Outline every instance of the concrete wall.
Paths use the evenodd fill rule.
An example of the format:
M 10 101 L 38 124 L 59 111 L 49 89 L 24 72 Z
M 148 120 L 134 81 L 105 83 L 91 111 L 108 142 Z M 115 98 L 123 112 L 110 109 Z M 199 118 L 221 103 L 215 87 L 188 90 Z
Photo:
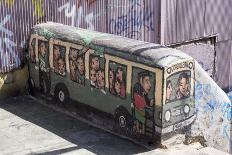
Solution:
M 232 147 L 231 143 L 232 139 L 231 134 L 232 110 L 232 106 L 230 101 L 228 97 L 213 80 L 209 76 L 200 66 L 197 62 L 196 65 L 195 80 L 196 78 L 195 87 L 195 100 L 196 106 L 197 118 L 192 127 L 192 135 L 203 135 L 207 142 L 206 144 L 215 148 L 229 152 L 232 151 Z
M 0 74 L 0 100 L 6 98 L 10 96 L 14 96 L 19 95 L 25 93 L 25 88 L 27 83 L 28 75 L 28 67 L 26 66 L 21 69 L 17 70 L 4 74 Z

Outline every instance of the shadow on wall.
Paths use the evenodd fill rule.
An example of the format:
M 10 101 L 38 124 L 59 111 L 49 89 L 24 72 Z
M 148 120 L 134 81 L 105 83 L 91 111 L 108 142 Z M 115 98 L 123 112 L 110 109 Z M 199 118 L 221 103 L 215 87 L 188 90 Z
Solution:
M 24 66 L 22 69 L 18 69 L 8 73 L 4 74 L 0 74 L 0 100 L 6 98 L 22 94 L 26 91 L 25 90 L 26 86 L 28 77 L 28 66 Z

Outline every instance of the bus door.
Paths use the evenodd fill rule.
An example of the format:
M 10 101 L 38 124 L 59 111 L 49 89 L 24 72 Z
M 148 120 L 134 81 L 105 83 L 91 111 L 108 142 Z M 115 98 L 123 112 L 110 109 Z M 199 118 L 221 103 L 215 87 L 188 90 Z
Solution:
M 155 121 L 154 116 L 155 108 L 154 110 L 155 105 L 154 100 L 155 80 L 155 74 L 152 72 L 142 69 L 134 67 L 133 66 L 132 73 L 132 98 L 133 104 L 132 113 L 136 122 L 135 121 L 136 127 L 136 131 L 139 133 L 148 135 L 153 136 L 154 132 Z
M 38 67 L 39 75 L 39 90 L 44 94 L 48 95 L 50 92 L 51 83 L 50 80 L 50 75 L 49 58 L 49 45 L 48 41 L 46 41 L 38 40 L 38 57 L 39 63 Z
M 37 51 L 37 39 L 35 37 L 31 37 L 30 43 L 29 46 L 29 82 L 28 80 L 31 89 L 40 87 L 39 86 L 39 74 L 38 70 L 39 70 L 36 51 Z

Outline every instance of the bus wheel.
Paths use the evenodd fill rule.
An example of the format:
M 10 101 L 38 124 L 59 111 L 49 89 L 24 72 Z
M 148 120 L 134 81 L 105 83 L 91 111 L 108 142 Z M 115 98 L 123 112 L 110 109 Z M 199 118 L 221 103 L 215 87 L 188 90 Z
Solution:
M 114 117 L 115 118 L 115 122 L 117 129 L 121 130 L 125 130 L 124 131 L 128 129 L 129 128 L 132 121 L 132 118 L 130 114 L 126 109 L 127 108 L 121 107 L 120 107 L 116 109 Z
M 67 104 L 69 101 L 69 93 L 67 87 L 63 84 L 58 84 L 55 88 L 55 93 L 54 91 L 55 97 L 55 99 L 62 105 Z

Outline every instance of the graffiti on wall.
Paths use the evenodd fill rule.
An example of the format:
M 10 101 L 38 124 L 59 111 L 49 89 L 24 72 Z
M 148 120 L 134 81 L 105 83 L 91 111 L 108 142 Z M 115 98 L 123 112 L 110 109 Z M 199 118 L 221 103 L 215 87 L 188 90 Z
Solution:
M 10 20 L 11 19 L 11 15 L 9 14 L 4 17 L 4 18 L 0 23 L 0 31 L 3 35 L 0 36 L 0 49 L 1 53 L 0 64 L 1 65 L 0 67 L 3 68 L 9 66 L 12 68 L 15 66 L 19 66 L 21 62 L 20 57 L 16 54 L 14 50 L 15 50 L 16 44 L 12 39 L 14 37 L 14 33 L 12 31 L 5 27 L 5 26 Z M 7 50 L 4 50 L 5 49 Z
M 199 124 L 202 128 L 202 126 L 208 129 L 209 130 L 204 132 L 206 136 L 210 135 L 210 132 L 214 132 L 212 134 L 216 135 L 214 141 L 219 141 L 220 139 L 220 135 L 226 139 L 230 141 L 232 141 L 230 134 L 230 125 L 229 125 L 232 120 L 232 107 L 231 102 L 224 102 L 221 98 L 217 98 L 215 94 L 219 93 L 217 86 L 213 87 L 212 85 L 198 82 L 196 82 L 195 85 L 195 94 L 196 106 L 197 116 L 200 120 Z M 223 142 L 219 142 L 217 143 L 221 143 Z
M 32 0 L 32 3 L 34 7 L 34 16 L 40 17 L 39 18 L 44 16 L 43 5 L 43 0 Z
M 119 35 L 123 35 L 126 37 L 137 39 L 140 39 L 142 36 L 142 31 L 146 30 L 145 31 L 146 33 L 151 31 L 155 31 L 154 25 L 153 22 L 153 17 L 154 11 L 152 10 L 149 11 L 149 9 L 143 5 L 144 1 L 132 0 L 131 1 L 132 5 L 130 7 L 129 11 L 125 14 L 116 18 L 114 18 L 110 19 L 109 26 L 110 24 L 110 33 Z
M 86 15 L 84 15 L 84 12 L 83 7 L 80 2 L 79 0 L 77 2 L 77 4 L 71 4 L 71 2 L 70 1 L 66 3 L 58 8 L 58 12 L 64 12 L 66 18 L 70 18 L 71 20 L 71 25 L 74 26 L 80 27 L 82 21 L 83 19 L 86 25 L 87 23 L 87 29 L 94 30 L 94 25 L 93 21 L 94 19 L 94 15 L 93 11 L 91 11 Z M 91 7 L 95 2 L 95 0 L 89 0 L 87 1 L 88 7 Z

